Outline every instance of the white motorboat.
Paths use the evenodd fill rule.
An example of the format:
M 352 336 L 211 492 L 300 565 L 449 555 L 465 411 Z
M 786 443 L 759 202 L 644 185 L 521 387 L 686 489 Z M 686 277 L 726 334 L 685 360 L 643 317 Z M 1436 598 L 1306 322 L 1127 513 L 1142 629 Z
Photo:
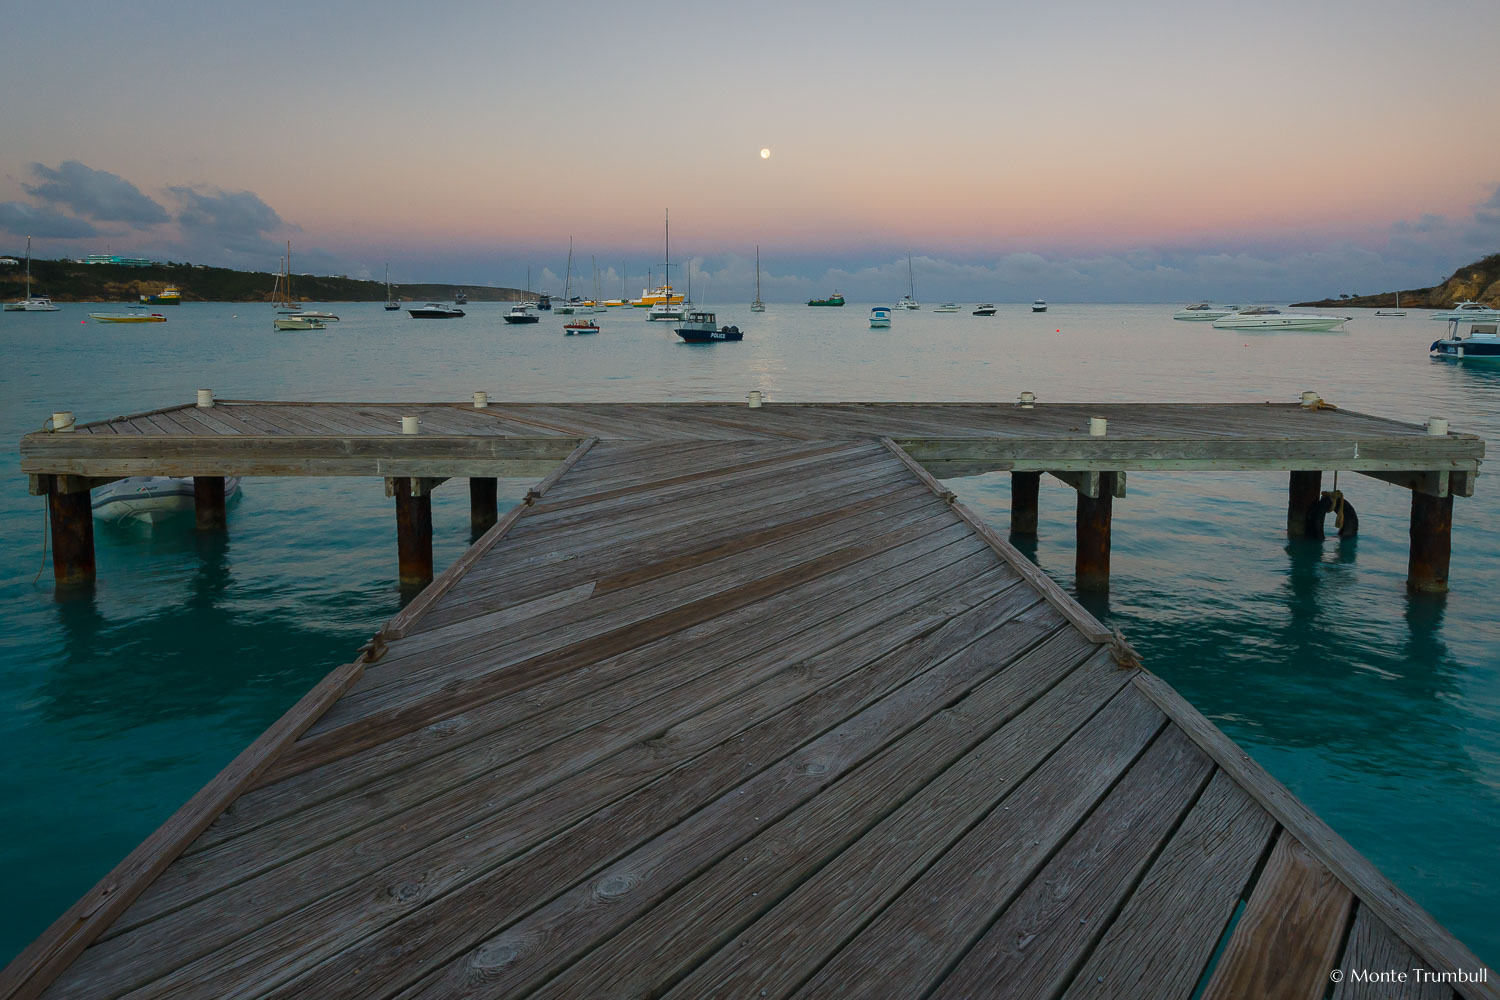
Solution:
M 1034 313 L 1041 313 L 1046 312 L 1048 307 L 1044 299 L 1037 299 L 1032 303 L 1031 310 Z
M 1473 301 L 1464 301 L 1458 303 L 1449 310 L 1434 313 L 1429 319 L 1448 321 L 1454 320 L 1482 322 L 1486 323 L 1500 321 L 1500 309 L 1489 307 L 1481 303 Z
M 1239 307 L 1235 305 L 1221 306 L 1215 306 L 1208 302 L 1202 302 L 1197 304 L 1184 307 L 1172 316 L 1174 320 L 1183 321 L 1211 321 L 1219 319 L 1239 311 Z
M 1500 362 L 1500 323 L 1471 323 L 1467 337 L 1463 336 L 1458 329 L 1461 320 L 1451 320 L 1449 333 L 1447 337 L 1433 342 L 1429 349 L 1431 356 L 1454 360 Z
M 1342 326 L 1349 318 L 1320 314 L 1285 313 L 1275 307 L 1256 307 L 1231 314 L 1214 321 L 1212 325 L 1216 329 L 1239 330 L 1250 330 L 1329 331 Z
M 678 321 L 684 319 L 686 312 L 682 303 L 659 302 L 651 306 L 647 317 L 648 321 Z
M 31 237 L 28 236 L 26 254 L 26 296 L 22 299 L 4 303 L 3 311 L 34 312 L 46 312 L 59 311 L 59 307 L 47 296 L 33 296 L 31 292 L 30 257 Z
M 874 307 L 871 309 L 869 323 L 871 328 L 890 328 L 891 324 L 892 310 L 888 307 Z
M 193 479 L 168 477 L 124 477 L 94 491 L 91 504 L 94 518 L 107 522 L 135 521 L 150 524 L 158 523 L 171 515 L 193 511 L 195 492 Z M 240 481 L 238 477 L 224 477 L 226 500 L 238 494 Z
M 324 322 L 339 322 L 339 317 L 331 312 L 315 310 L 302 310 L 297 315 L 304 318 L 315 319 Z
M 960 311 L 960 307 L 957 303 L 949 302 L 936 307 L 934 311 L 938 313 L 956 313 Z
M 279 331 L 301 331 L 326 329 L 325 323 L 317 319 L 298 315 L 290 315 L 276 318 L 272 321 L 274 328 Z
M 982 303 L 977 305 L 972 314 L 976 316 L 983 316 L 987 317 L 994 316 L 997 311 L 997 307 L 991 303 Z
M 464 317 L 465 311 L 454 306 L 450 306 L 435 302 L 431 302 L 420 307 L 407 309 L 409 315 L 413 318 L 438 318 L 442 319 Z M 532 323 L 537 320 L 533 316 Z M 507 317 L 507 322 L 511 321 Z

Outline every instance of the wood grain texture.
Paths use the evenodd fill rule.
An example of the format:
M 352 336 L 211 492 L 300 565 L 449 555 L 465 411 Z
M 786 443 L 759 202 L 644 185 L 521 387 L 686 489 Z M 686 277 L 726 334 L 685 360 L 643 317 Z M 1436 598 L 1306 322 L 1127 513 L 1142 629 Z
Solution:
M 1353 901 L 1352 893 L 1288 831 L 1282 832 L 1203 994 L 1203 1000 L 1237 1000 L 1248 996 L 1272 1000 L 1317 1000 L 1325 994 L 1343 942 Z

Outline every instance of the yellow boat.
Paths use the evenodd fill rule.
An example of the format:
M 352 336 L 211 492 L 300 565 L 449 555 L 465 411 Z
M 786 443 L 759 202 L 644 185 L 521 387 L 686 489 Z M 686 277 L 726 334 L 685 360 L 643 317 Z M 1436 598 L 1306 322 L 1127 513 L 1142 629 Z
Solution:
M 181 301 L 181 291 L 174 285 L 167 285 L 161 293 L 140 296 L 140 301 L 145 304 L 156 305 L 179 305 Z
M 165 322 L 166 318 L 161 313 L 138 313 L 90 313 L 89 318 L 97 322 L 114 323 L 148 323 Z
M 674 291 L 670 285 L 658 285 L 655 289 L 643 289 L 642 295 L 639 299 L 631 300 L 631 305 L 638 308 L 647 308 L 660 304 L 681 304 L 685 301 L 683 295 Z

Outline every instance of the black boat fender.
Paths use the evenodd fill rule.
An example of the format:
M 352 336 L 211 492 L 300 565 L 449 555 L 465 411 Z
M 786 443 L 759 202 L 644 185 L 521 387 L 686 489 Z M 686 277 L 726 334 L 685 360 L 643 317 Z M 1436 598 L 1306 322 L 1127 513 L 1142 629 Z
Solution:
M 1320 540 L 1325 538 L 1324 522 L 1327 514 L 1331 512 L 1335 514 L 1335 526 L 1339 538 L 1353 538 L 1357 536 L 1359 523 L 1358 516 L 1353 506 L 1344 497 L 1341 491 L 1322 491 L 1319 501 L 1310 508 L 1306 516 L 1305 537 Z

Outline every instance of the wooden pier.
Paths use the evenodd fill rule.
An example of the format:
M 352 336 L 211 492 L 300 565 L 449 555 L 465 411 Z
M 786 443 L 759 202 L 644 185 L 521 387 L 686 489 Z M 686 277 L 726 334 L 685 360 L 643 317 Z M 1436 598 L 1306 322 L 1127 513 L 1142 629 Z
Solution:
M 1172 690 L 1137 663 L 1133 652 L 943 488 L 937 476 L 1010 469 L 1023 487 L 1042 471 L 1062 475 L 1089 501 L 1122 496 L 1127 472 L 1153 468 L 1357 469 L 1441 501 L 1470 491 L 1484 443 L 1348 413 L 1287 407 L 880 405 L 317 405 L 218 403 L 25 438 L 22 465 L 55 503 L 100 479 L 128 475 L 380 475 L 411 515 L 442 478 L 544 475 L 522 504 L 496 518 L 489 486 L 471 492 L 480 538 L 347 663 L 332 672 L 0 974 L 0 997 L 1034 997 L 1299 997 L 1336 997 L 1497 998 L 1488 981 L 1380 987 L 1351 978 L 1353 970 L 1481 974 L 1479 961 Z M 424 434 L 391 434 L 407 414 L 423 418 Z M 1109 420 L 1105 437 L 1088 436 L 1090 415 Z

